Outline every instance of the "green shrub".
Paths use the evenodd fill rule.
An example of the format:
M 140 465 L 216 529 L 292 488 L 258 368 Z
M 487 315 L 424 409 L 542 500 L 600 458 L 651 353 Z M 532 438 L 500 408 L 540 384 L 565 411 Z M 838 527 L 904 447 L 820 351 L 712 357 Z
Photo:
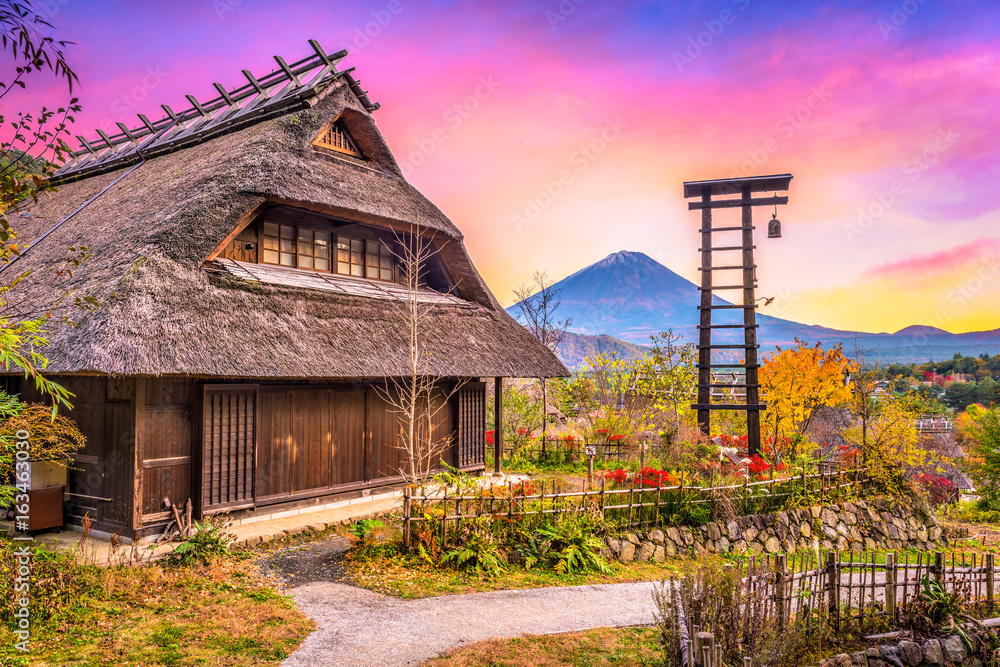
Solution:
M 383 521 L 376 519 L 361 519 L 352 524 L 348 530 L 350 534 L 360 541 L 364 541 L 373 531 L 386 527 Z
M 203 522 L 194 522 L 194 532 L 189 536 L 181 538 L 180 542 L 166 558 L 166 562 L 172 565 L 178 565 L 185 566 L 194 564 L 199 562 L 206 565 L 215 558 L 230 554 L 230 545 L 236 537 L 227 531 L 230 525 L 229 521 L 221 517 L 208 517 Z

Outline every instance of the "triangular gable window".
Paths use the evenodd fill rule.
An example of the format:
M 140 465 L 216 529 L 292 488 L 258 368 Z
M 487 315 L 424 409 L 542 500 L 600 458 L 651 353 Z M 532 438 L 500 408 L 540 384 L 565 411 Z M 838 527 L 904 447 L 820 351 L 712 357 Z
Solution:
M 343 126 L 338 121 L 332 121 L 320 134 L 314 142 L 316 146 L 333 150 L 357 157 L 361 158 L 363 156 L 357 147 L 354 141 Z

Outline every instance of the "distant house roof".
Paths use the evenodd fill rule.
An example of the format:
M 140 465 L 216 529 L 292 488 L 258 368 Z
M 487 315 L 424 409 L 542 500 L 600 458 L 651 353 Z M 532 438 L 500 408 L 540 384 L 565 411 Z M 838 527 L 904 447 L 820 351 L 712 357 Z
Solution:
M 423 337 L 429 373 L 444 376 L 554 377 L 569 374 L 563 365 L 502 309 L 473 266 L 456 225 L 405 180 L 370 114 L 375 108 L 353 78 L 331 68 L 286 93 L 278 79 L 258 78 L 271 100 L 282 94 L 293 102 L 228 125 L 217 119 L 172 135 L 161 129 L 120 143 L 113 135 L 103 153 L 84 155 L 60 171 L 59 191 L 40 200 L 20 222 L 18 242 L 33 244 L 0 278 L 6 284 L 28 269 L 34 274 L 15 288 L 16 297 L 25 310 L 47 303 L 59 285 L 99 299 L 102 305 L 97 311 L 78 315 L 76 326 L 57 328 L 46 351 L 51 373 L 104 373 L 126 375 L 188 375 L 236 378 L 350 378 L 400 376 L 407 373 L 407 321 L 401 309 L 394 306 L 391 285 L 372 291 L 364 282 L 318 279 L 304 271 L 293 280 L 272 267 L 249 267 L 216 258 L 220 244 L 267 206 L 287 205 L 407 234 L 418 224 L 433 244 L 456 286 L 455 295 L 424 295 L 432 314 Z M 334 118 L 348 131 L 364 159 L 336 153 L 311 143 Z M 64 267 L 68 248 L 86 245 L 92 256 L 68 277 L 56 278 L 52 270 Z M 314 42 L 315 55 L 287 66 L 293 73 L 322 58 Z M 209 112 L 216 101 L 198 103 Z M 341 53 L 326 58 L 338 63 Z

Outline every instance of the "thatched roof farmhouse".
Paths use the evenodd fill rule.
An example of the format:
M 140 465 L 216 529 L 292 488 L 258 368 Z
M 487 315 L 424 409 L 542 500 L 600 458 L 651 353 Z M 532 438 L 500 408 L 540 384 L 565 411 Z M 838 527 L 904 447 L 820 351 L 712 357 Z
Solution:
M 318 503 L 399 483 L 398 418 L 375 387 L 408 373 L 408 318 L 400 303 L 410 296 L 400 279 L 400 241 L 418 233 L 434 251 L 423 268 L 426 283 L 417 296 L 432 312 L 421 335 L 429 374 L 438 377 L 448 403 L 435 429 L 454 441 L 449 462 L 472 471 L 484 468 L 485 377 L 561 377 L 567 369 L 502 309 L 473 266 L 456 225 L 404 179 L 371 115 L 376 108 L 351 73 L 336 67 L 346 53 L 327 54 L 313 41 L 314 54 L 293 64 L 276 57 L 277 70 L 259 79 L 244 70 L 247 84 L 203 102 L 189 96 L 183 112 L 165 106 L 163 117 L 86 140 L 57 174 L 58 192 L 38 202 L 20 222 L 18 242 L 30 248 L 0 275 L 4 282 L 31 268 L 34 276 L 17 287 L 17 301 L 26 308 L 50 298 L 57 285 L 99 299 L 101 306 L 51 336 L 49 374 L 76 393 L 72 415 L 88 437 L 65 495 L 70 522 L 88 513 L 100 530 L 137 534 L 158 531 L 169 520 L 163 497 L 179 504 L 192 497 L 198 513 L 239 510 L 244 516 Z M 92 256 L 67 279 L 46 270 L 61 266 L 70 247 L 88 246 Z

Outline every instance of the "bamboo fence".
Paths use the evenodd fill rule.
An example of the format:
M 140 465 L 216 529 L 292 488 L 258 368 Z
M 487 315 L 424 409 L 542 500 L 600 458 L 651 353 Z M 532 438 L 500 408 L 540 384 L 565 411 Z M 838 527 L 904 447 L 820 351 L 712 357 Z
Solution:
M 404 489 L 403 508 L 403 542 L 409 549 L 414 525 L 423 522 L 436 522 L 442 544 L 448 544 L 449 536 L 461 533 L 462 522 L 487 517 L 512 521 L 549 515 L 557 520 L 561 514 L 593 512 L 624 529 L 649 529 L 666 525 L 694 508 L 708 522 L 725 517 L 721 507 L 740 516 L 766 513 L 780 509 L 792 498 L 809 498 L 819 504 L 852 496 L 863 497 L 872 484 L 865 468 L 831 469 L 824 472 L 750 482 L 748 478 L 741 484 L 718 486 L 686 486 L 683 481 L 675 486 L 643 486 L 643 477 L 637 473 L 629 475 L 624 488 L 607 489 L 606 479 L 602 478 L 597 488 L 561 493 L 553 479 L 549 493 L 545 482 L 528 482 L 481 488 L 473 494 L 450 493 L 448 488 L 439 491 L 421 487 Z
M 762 605 L 760 613 L 753 615 L 755 622 L 774 622 L 780 627 L 794 623 L 804 626 L 818 626 L 836 634 L 847 633 L 868 634 L 898 629 L 902 613 L 918 594 L 925 578 L 939 582 L 946 591 L 960 594 L 966 609 L 980 617 L 992 616 L 996 610 L 996 592 L 1000 571 L 995 567 L 994 554 L 926 552 L 916 553 L 857 553 L 852 551 L 751 557 L 746 564 L 744 603 L 747 607 L 746 618 L 750 617 L 750 605 Z M 697 656 L 700 665 L 722 665 L 716 655 L 712 627 L 700 628 L 698 619 L 685 614 L 678 584 L 671 582 L 675 613 L 670 620 L 678 630 L 681 665 L 691 665 L 690 656 Z M 712 658 L 706 663 L 698 640 L 706 646 L 711 637 Z M 745 627 L 744 632 L 755 630 Z

